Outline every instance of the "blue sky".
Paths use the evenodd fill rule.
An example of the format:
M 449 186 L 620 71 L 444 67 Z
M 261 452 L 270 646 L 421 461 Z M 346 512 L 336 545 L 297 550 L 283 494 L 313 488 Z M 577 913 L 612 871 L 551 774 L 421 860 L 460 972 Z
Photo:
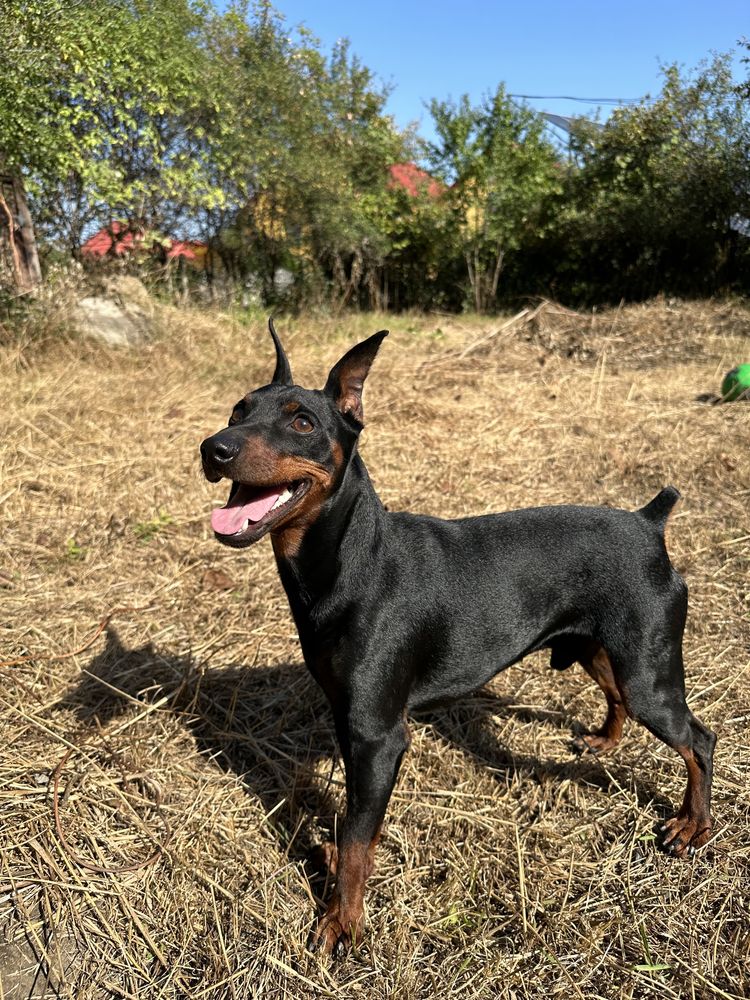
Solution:
M 750 2 L 746 0 L 632 0 L 628 2 L 527 0 L 484 2 L 477 0 L 438 0 L 430 3 L 407 0 L 379 0 L 362 3 L 352 0 L 326 0 L 325 4 L 299 0 L 276 0 L 274 5 L 292 27 L 302 22 L 329 48 L 339 37 L 348 37 L 354 51 L 379 79 L 394 86 L 388 109 L 400 126 L 419 120 L 421 134 L 431 137 L 430 117 L 423 104 L 433 97 L 443 99 L 468 93 L 475 102 L 503 80 L 512 94 L 567 95 L 597 98 L 637 98 L 660 90 L 659 64 L 676 62 L 691 69 L 712 50 L 737 52 L 737 39 L 750 34 Z M 528 102 L 538 109 L 562 114 L 591 114 L 596 106 L 548 99 Z M 739 64 L 739 52 L 736 61 L 738 79 L 750 75 L 750 69 Z

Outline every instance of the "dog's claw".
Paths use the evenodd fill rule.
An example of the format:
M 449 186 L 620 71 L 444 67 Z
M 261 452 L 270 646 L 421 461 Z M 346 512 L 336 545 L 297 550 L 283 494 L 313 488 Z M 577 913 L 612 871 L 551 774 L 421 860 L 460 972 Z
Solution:
M 319 935 L 314 931 L 308 936 L 307 946 L 307 950 L 312 954 L 324 957 L 327 953 L 333 960 L 340 960 L 346 957 L 348 949 L 348 942 L 346 936 L 342 934 L 335 941 L 332 946 L 328 947 L 326 938 L 324 934 Z

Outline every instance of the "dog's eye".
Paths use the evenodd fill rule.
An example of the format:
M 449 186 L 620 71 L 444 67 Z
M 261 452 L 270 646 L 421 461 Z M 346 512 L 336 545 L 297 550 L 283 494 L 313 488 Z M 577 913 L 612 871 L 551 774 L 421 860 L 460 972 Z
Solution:
M 240 422 L 245 416 L 244 407 L 239 405 L 234 408 L 232 413 L 228 422 L 228 426 L 232 426 Z
M 296 416 L 291 425 L 293 429 L 300 433 L 310 433 L 314 428 L 312 421 L 307 417 L 301 414 Z

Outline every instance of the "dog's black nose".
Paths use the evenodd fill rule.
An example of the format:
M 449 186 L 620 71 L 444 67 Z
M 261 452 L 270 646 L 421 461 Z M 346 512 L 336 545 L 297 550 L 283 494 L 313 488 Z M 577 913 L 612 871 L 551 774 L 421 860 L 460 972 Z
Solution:
M 227 468 L 240 452 L 242 444 L 237 438 L 227 435 L 223 431 L 203 441 L 200 448 L 204 472 L 209 480 L 216 481 L 228 474 Z
M 235 439 L 227 439 L 216 435 L 202 442 L 201 448 L 201 452 L 203 459 L 220 464 L 225 464 L 231 461 L 236 457 L 240 450 L 240 442 Z

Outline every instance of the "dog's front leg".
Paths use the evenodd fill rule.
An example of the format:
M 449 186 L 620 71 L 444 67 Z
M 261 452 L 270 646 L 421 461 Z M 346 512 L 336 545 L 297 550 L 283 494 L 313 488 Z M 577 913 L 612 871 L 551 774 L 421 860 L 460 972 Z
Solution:
M 346 770 L 347 812 L 339 845 L 336 869 L 336 885 L 326 911 L 311 936 L 309 947 L 325 954 L 343 955 L 352 943 L 356 944 L 361 940 L 365 883 L 373 869 L 374 855 L 386 809 L 408 741 L 406 726 L 402 719 L 390 728 L 379 726 L 375 720 L 369 720 L 366 727 L 353 726 L 351 712 L 336 712 L 336 726 Z

